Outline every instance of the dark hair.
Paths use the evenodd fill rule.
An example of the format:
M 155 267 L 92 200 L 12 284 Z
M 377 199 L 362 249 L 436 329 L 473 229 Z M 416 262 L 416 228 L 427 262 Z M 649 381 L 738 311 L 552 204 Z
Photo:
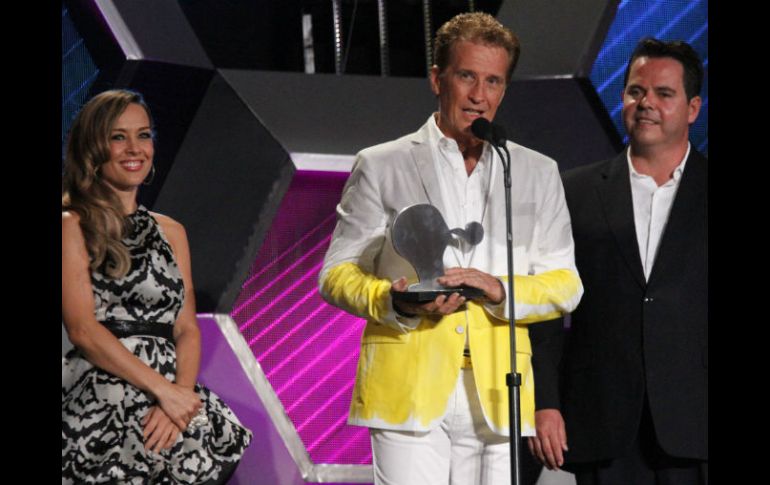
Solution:
M 458 14 L 440 27 L 436 34 L 434 53 L 434 61 L 441 74 L 450 63 L 452 45 L 460 41 L 466 41 L 504 48 L 508 53 L 510 62 L 506 76 L 506 82 L 510 82 L 513 72 L 519 58 L 520 46 L 517 36 L 509 29 L 504 26 L 491 15 L 481 12 Z
M 627 84 L 631 67 L 635 60 L 640 57 L 659 58 L 671 58 L 679 62 L 683 67 L 683 81 L 688 101 L 700 94 L 704 72 L 701 60 L 696 51 L 687 43 L 683 41 L 663 41 L 650 37 L 646 37 L 639 41 L 633 52 L 626 68 L 624 79 L 624 88 Z

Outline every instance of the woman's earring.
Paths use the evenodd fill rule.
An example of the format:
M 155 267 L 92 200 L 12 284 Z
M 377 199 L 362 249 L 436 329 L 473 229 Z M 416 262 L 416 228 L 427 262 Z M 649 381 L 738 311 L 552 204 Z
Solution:
M 143 181 L 143 185 L 151 185 L 155 177 L 156 171 L 155 165 L 153 164 L 148 178 L 147 178 Z

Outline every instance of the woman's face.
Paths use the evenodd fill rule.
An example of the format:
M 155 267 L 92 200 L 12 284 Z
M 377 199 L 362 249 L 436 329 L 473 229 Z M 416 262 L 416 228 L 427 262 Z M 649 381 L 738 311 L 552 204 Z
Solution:
M 149 118 L 144 108 L 140 104 L 131 103 L 114 123 L 109 136 L 110 159 L 100 167 L 101 178 L 116 191 L 135 191 L 148 175 L 151 169 L 154 155 L 154 147 Z

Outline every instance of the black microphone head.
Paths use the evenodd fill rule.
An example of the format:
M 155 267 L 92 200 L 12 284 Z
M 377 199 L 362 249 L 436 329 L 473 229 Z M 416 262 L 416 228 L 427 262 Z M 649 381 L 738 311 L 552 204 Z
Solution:
M 472 122 L 471 126 L 471 130 L 474 136 L 482 140 L 490 141 L 491 131 L 491 125 L 490 121 L 482 117 L 479 117 Z

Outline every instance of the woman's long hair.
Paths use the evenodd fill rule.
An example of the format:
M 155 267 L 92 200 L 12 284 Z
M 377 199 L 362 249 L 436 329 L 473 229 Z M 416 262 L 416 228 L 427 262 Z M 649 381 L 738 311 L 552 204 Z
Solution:
M 80 217 L 80 223 L 90 260 L 90 270 L 98 270 L 113 278 L 121 278 L 130 270 L 130 253 L 122 241 L 129 231 L 121 202 L 113 190 L 100 176 L 100 167 L 110 159 L 110 135 L 116 121 L 131 103 L 144 107 L 152 127 L 152 116 L 141 94 L 127 90 L 109 90 L 94 96 L 80 111 L 74 121 L 69 134 L 65 155 L 62 194 L 62 210 L 75 211 Z

